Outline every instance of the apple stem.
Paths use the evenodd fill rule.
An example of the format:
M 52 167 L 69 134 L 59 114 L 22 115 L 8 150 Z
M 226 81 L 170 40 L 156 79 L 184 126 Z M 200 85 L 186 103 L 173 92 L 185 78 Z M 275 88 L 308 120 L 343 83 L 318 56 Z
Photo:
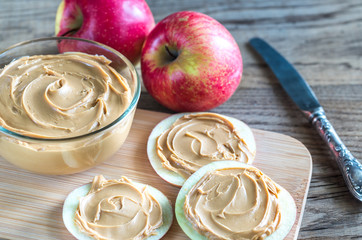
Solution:
M 178 56 L 178 52 L 173 49 L 170 49 L 166 44 L 165 48 L 167 52 L 173 59 L 171 60 L 175 60 Z

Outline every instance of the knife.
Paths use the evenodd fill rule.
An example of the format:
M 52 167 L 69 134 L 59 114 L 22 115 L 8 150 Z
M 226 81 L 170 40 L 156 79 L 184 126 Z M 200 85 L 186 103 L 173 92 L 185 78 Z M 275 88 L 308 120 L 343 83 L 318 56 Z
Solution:
M 276 50 L 263 40 L 259 38 L 253 38 L 248 42 L 264 60 L 271 69 L 288 95 L 296 104 L 304 114 L 309 121 L 315 128 L 328 146 L 338 165 L 342 175 L 349 190 L 356 199 L 362 202 L 362 164 L 354 157 L 340 139 L 335 130 L 327 118 L 323 109 L 314 93 L 308 84 L 291 64 L 279 53 Z

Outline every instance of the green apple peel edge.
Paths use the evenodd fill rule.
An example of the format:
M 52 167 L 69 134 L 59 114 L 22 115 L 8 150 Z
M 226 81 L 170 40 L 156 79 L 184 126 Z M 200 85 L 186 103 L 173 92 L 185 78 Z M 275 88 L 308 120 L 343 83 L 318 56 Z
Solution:
M 62 16 L 62 12 L 64 11 L 64 0 L 62 0 L 57 9 L 56 17 L 55 22 L 55 35 L 59 35 L 58 34 L 60 30 L 60 24 Z

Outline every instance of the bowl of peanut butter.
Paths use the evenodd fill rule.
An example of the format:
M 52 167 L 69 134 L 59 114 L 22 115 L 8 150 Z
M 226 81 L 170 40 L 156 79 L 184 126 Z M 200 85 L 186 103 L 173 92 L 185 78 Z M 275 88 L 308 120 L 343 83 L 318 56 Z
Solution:
M 74 173 L 86 170 L 103 162 L 115 154 L 125 141 L 131 127 L 135 111 L 140 95 L 140 82 L 134 67 L 130 61 L 117 51 L 97 42 L 75 38 L 63 37 L 52 37 L 27 41 L 12 46 L 0 53 L 0 155 L 9 162 L 19 167 L 32 172 L 57 175 Z

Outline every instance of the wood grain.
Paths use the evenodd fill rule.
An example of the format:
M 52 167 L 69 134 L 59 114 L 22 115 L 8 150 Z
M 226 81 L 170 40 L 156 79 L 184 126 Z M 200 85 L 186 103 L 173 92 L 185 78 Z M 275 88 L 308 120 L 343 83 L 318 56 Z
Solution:
M 203 0 L 199 1 L 185 0 L 147 0 L 157 22 L 172 12 L 187 10 L 197 11 L 210 15 L 224 25 L 235 38 L 241 50 L 244 66 L 242 82 L 230 100 L 211 111 L 242 119 L 254 128 L 286 134 L 299 140 L 307 147 L 313 157 L 313 172 L 304 215 L 298 239 L 309 240 L 362 239 L 362 204 L 354 200 L 348 192 L 337 167 L 324 144 L 299 111 L 283 91 L 276 79 L 260 58 L 250 49 L 247 43 L 251 37 L 261 37 L 265 39 L 281 52 L 299 71 L 303 75 L 317 95 L 327 114 L 341 138 L 357 159 L 362 159 L 362 76 L 362 26 L 361 21 L 362 4 L 360 0 L 321 0 L 255 0 L 251 1 L 231 0 Z M 54 18 L 60 0 L 0 0 L 0 50 L 14 43 L 34 38 L 52 36 L 54 32 Z M 139 104 L 140 108 L 165 112 L 171 112 L 160 105 L 143 89 Z M 58 235 L 54 235 L 51 239 L 59 239 Z M 12 223 L 6 227 L 13 228 Z
M 167 183 L 156 174 L 148 161 L 146 150 L 147 139 L 151 131 L 156 124 L 169 115 L 167 114 L 142 110 L 137 110 L 132 128 L 126 142 L 116 154 L 108 161 L 86 172 L 65 176 L 47 176 L 29 173 L 7 163 L 4 159 L 0 158 L 0 223 L 0 236 L 11 239 L 47 239 L 54 237 L 61 239 L 72 239 L 71 235 L 66 231 L 62 222 L 61 211 L 64 200 L 69 192 L 78 187 L 91 181 L 94 175 L 102 174 L 108 179 L 120 178 L 123 174 L 133 180 L 153 186 L 164 192 L 174 205 L 179 189 Z M 254 129 L 253 132 L 255 136 L 257 145 L 257 153 L 254 165 L 290 192 L 295 200 L 297 208 L 297 219 L 292 229 L 286 238 L 288 240 L 296 239 L 298 235 L 309 185 L 312 169 L 311 156 L 305 146 L 298 141 L 288 136 L 276 133 Z M 163 239 L 188 239 L 174 219 L 173 225 Z

